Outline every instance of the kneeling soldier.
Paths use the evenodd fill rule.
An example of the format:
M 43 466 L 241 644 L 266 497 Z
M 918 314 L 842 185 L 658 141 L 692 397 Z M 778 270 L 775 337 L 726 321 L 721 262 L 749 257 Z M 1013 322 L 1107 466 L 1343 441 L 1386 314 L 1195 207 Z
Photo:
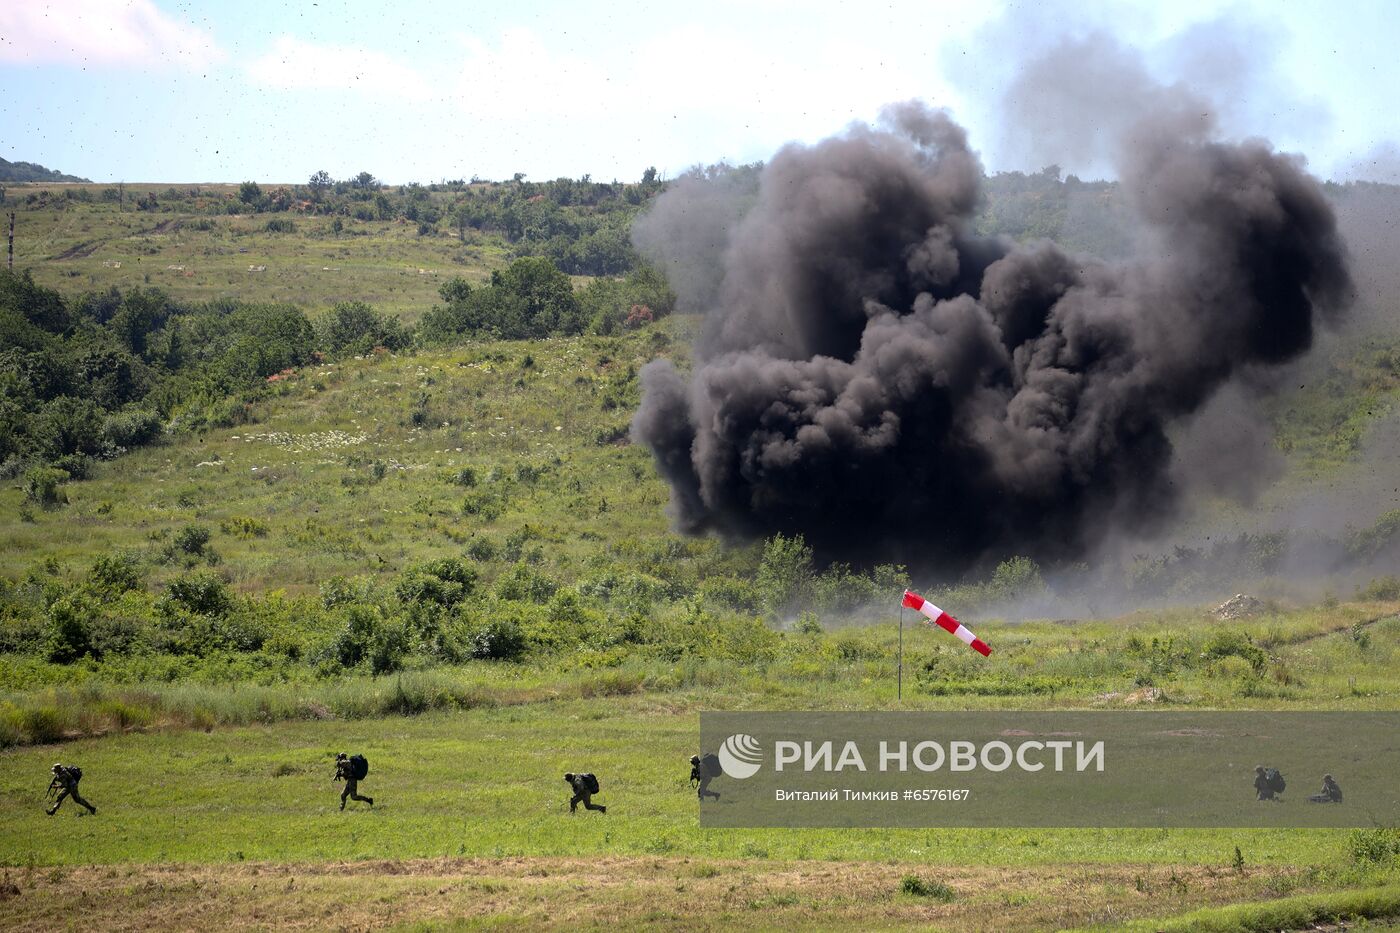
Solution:
M 65 798 L 71 796 L 76 803 L 86 808 L 94 816 L 97 810 L 78 793 L 78 784 L 82 777 L 82 770 L 75 766 L 65 766 L 55 762 L 51 770 L 53 776 L 49 788 L 49 796 L 57 792 L 57 798 L 52 807 L 46 809 L 46 813 L 51 816 L 58 810 Z
M 340 810 L 344 810 L 347 798 L 357 801 L 366 802 L 373 807 L 373 798 L 362 796 L 357 793 L 358 782 L 367 776 L 368 768 L 367 760 L 362 755 L 348 756 L 344 753 L 337 753 L 335 781 L 345 781 L 345 787 L 342 792 L 341 797 Z
M 600 787 L 598 780 L 593 773 L 565 773 L 564 779 L 571 787 L 573 791 L 573 796 L 570 802 L 570 813 L 576 812 L 577 805 L 582 802 L 586 810 L 595 810 L 606 813 L 606 806 L 593 804 L 590 797 L 594 794 L 599 793 Z

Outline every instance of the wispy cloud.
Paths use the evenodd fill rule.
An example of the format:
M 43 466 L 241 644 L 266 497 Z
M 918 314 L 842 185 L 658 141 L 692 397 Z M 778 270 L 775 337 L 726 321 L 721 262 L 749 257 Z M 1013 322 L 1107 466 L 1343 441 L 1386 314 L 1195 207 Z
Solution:
M 152 0 L 12 0 L 0 3 L 0 63 L 200 68 L 226 57 L 208 32 L 161 11 Z
M 381 52 L 352 46 L 320 45 L 289 36 L 282 36 L 276 40 L 271 51 L 248 64 L 248 76 L 257 84 L 276 89 L 334 89 L 354 91 L 371 96 L 420 100 L 431 97 L 434 92 L 431 82 L 415 68 Z

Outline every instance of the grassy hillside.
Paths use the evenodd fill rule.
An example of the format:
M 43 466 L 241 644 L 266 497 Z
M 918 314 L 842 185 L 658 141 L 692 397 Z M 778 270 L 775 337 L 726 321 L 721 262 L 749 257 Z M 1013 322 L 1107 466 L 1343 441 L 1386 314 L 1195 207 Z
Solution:
M 507 244 L 497 236 L 473 235 L 465 242 L 451 231 L 420 235 L 416 224 L 400 220 L 359 220 L 292 211 L 224 214 L 238 192 L 238 185 L 201 185 L 180 189 L 182 197 L 155 211 L 136 211 L 131 202 L 148 195 L 162 197 L 170 185 L 123 185 L 124 204 L 101 198 L 108 185 L 55 188 L 11 188 L 6 205 L 16 211 L 16 269 L 31 269 L 37 282 L 67 293 L 155 285 L 180 300 L 195 301 L 218 298 L 289 302 L 317 310 L 340 301 L 361 300 L 413 321 L 436 301 L 438 288 L 454 275 L 477 281 L 506 264 Z M 64 191 L 89 191 L 91 201 L 64 198 Z M 290 232 L 268 231 L 269 222 L 291 224 Z M 342 229 L 332 230 L 338 218 Z
M 51 511 L 23 509 L 24 493 L 13 484 L 0 491 L 0 575 L 19 576 L 40 556 L 80 562 L 112 548 L 150 546 L 191 522 L 209 526 L 225 572 L 239 589 L 302 591 L 336 574 L 389 575 L 424 557 L 465 551 L 478 539 L 489 539 L 498 549 L 525 527 L 545 566 L 578 576 L 586 553 L 642 535 L 659 543 L 666 539 L 665 490 L 644 450 L 627 445 L 627 425 L 638 398 L 636 371 L 655 353 L 685 354 L 672 329 L 620 337 L 495 343 L 416 355 L 385 354 L 308 367 L 277 383 L 268 398 L 255 404 L 248 423 L 136 451 L 98 466 L 93 480 L 69 485 L 69 506 Z

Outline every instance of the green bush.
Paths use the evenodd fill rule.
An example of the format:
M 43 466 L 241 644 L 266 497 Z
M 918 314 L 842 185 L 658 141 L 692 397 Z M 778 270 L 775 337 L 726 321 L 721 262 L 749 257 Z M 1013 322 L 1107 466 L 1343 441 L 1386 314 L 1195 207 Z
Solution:
M 542 604 L 548 602 L 558 588 L 558 584 L 546 575 L 525 563 L 518 563 L 496 580 L 495 593 L 499 599 Z
M 1400 578 L 1393 575 L 1374 578 L 1363 588 L 1359 589 L 1357 595 L 1359 599 L 1379 601 L 1391 601 L 1400 599 Z
M 813 578 L 812 551 L 800 534 L 790 538 L 778 533 L 765 541 L 756 584 L 766 610 L 776 616 L 784 615 L 808 600 Z
M 71 594 L 60 599 L 49 608 L 46 635 L 47 658 L 57 663 L 70 663 L 93 652 L 89 633 L 97 610 L 85 597 Z
M 104 440 L 115 448 L 128 448 L 146 445 L 159 437 L 163 429 L 162 419 L 157 412 L 144 409 L 133 409 L 108 415 L 102 422 L 101 433 Z
M 27 501 L 33 502 L 44 508 L 53 508 L 67 504 L 68 500 L 63 485 L 69 478 L 69 474 L 63 470 L 50 467 L 35 467 L 25 472 L 25 493 Z
M 138 559 L 135 554 L 125 551 L 119 551 L 112 554 L 101 556 L 95 562 L 88 576 L 89 583 L 96 589 L 112 594 L 117 594 L 142 589 L 144 582 Z
M 233 598 L 223 580 L 210 571 L 198 571 L 175 578 L 167 587 L 166 595 L 169 600 L 190 612 L 202 615 L 220 615 L 228 611 L 233 605 Z
M 1210 661 L 1232 656 L 1240 658 L 1248 662 L 1255 673 L 1262 673 L 1268 663 L 1268 655 L 1263 649 L 1253 643 L 1252 639 L 1245 633 L 1231 629 L 1219 629 L 1206 643 L 1201 653 L 1202 659 Z
M 527 641 L 524 631 L 518 623 L 509 619 L 492 619 L 475 630 L 471 637 L 471 656 L 478 659 L 516 661 L 524 655 L 527 645 Z
M 175 549 L 183 553 L 194 556 L 200 556 L 204 555 L 206 547 L 212 536 L 210 529 L 204 525 L 188 524 L 178 530 L 172 540 L 172 544 Z
M 1391 862 L 1400 854 L 1400 831 L 1393 827 L 1380 827 L 1368 829 L 1359 829 L 1352 832 L 1348 838 L 1348 849 L 1352 859 L 1359 864 L 1379 864 Z
M 359 301 L 349 301 L 335 304 L 318 323 L 317 330 L 323 347 L 335 355 L 365 355 L 379 345 L 393 351 L 401 350 L 411 345 L 412 335 L 397 318 L 375 312 L 369 305 Z
M 447 608 L 455 606 L 472 593 L 475 587 L 477 576 L 476 569 L 461 559 L 445 558 L 413 566 L 398 579 L 395 591 L 399 601 L 406 603 L 431 603 Z

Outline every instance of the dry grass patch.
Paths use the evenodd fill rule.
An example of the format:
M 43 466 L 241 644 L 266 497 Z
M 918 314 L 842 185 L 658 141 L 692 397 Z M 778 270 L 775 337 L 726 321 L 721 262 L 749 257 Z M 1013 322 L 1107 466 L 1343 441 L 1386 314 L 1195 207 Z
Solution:
M 539 928 L 665 925 L 675 929 L 764 928 L 872 928 L 933 927 L 952 930 L 1028 930 L 1113 922 L 1259 898 L 1298 882 L 1298 869 L 1239 872 L 1203 867 L 1061 865 L 1030 868 L 940 868 L 908 863 L 775 862 L 603 857 L 589 858 L 442 859 L 321 863 L 251 863 L 210 866 L 129 866 L 11 869 L 9 881 L 19 892 L 7 900 L 0 928 L 40 930 L 66 928 L 80 915 L 87 926 L 108 930 L 383 928 L 389 926 L 524 926 Z M 956 894 L 948 903 L 900 893 L 901 880 L 912 873 L 937 877 Z

